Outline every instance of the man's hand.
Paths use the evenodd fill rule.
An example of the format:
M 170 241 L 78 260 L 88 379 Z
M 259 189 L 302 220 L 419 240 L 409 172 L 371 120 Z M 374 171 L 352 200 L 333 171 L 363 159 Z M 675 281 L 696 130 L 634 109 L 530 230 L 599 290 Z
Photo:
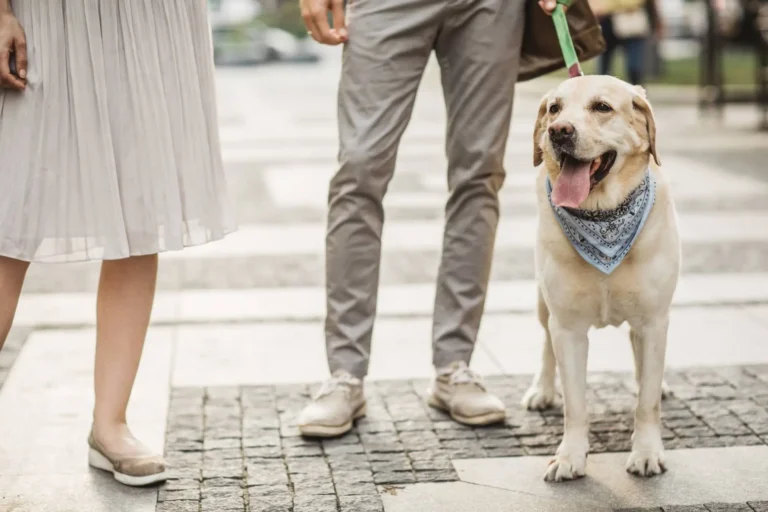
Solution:
M 556 0 L 539 0 L 538 5 L 543 9 L 546 14 L 551 15 L 555 9 L 557 5 Z M 563 9 L 567 11 L 567 6 L 563 5 Z
M 23 90 L 26 85 L 27 63 L 26 40 L 24 31 L 17 19 L 11 12 L 0 12 L 0 87 L 4 87 L 19 90 Z M 10 66 L 10 59 L 12 51 L 15 55 L 17 76 L 11 73 Z
M 323 44 L 332 45 L 337 45 L 346 42 L 348 35 L 345 23 L 344 0 L 299 0 L 303 19 L 306 27 L 310 36 L 317 41 Z M 328 22 L 328 12 L 332 12 L 333 24 L 333 28 L 331 28 Z

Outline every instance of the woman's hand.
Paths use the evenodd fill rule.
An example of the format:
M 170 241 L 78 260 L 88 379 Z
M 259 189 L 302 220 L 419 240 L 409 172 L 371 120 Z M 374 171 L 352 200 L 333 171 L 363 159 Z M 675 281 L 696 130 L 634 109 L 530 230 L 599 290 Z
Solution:
M 18 90 L 22 90 L 26 87 L 27 64 L 26 37 L 23 29 L 17 18 L 11 12 L 5 11 L 0 11 L 0 87 L 4 87 Z M 16 70 L 17 76 L 11 73 L 10 65 L 11 53 L 14 54 L 16 61 Z

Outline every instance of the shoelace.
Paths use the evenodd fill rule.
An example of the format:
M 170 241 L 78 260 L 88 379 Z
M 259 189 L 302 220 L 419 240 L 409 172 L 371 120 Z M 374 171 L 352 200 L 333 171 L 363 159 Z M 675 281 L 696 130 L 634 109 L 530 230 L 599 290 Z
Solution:
M 342 374 L 344 373 L 334 376 L 322 384 L 321 388 L 317 392 L 314 397 L 314 401 L 331 394 L 337 389 L 342 389 L 348 396 L 350 392 L 350 387 L 358 384 L 358 379 L 348 374 Z
M 479 375 L 470 369 L 466 364 L 462 363 L 452 372 L 450 379 L 450 385 L 472 384 L 478 387 L 484 391 L 486 389 Z

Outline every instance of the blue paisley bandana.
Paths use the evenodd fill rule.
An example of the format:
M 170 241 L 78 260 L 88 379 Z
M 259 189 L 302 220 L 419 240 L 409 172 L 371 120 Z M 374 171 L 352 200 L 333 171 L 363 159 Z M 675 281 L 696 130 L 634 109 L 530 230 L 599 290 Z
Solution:
M 619 207 L 613 210 L 586 210 L 555 206 L 551 200 L 552 186 L 548 177 L 546 181 L 546 189 L 550 204 L 565 235 L 576 250 L 584 260 L 605 274 L 609 274 L 620 264 L 632 247 L 647 219 L 655 201 L 656 180 L 650 171 L 646 171 L 644 180 Z

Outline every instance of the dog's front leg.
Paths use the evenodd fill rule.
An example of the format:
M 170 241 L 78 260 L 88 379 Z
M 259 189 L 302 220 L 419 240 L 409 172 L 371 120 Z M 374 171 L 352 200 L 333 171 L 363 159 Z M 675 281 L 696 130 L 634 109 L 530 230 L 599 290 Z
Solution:
M 661 399 L 668 325 L 668 315 L 660 318 L 644 319 L 639 325 L 633 326 L 636 346 L 635 353 L 637 359 L 639 392 L 635 416 L 635 430 L 633 434 L 633 442 L 632 451 L 627 464 L 627 472 L 642 476 L 653 476 L 666 471 L 661 433 Z
M 586 460 L 589 449 L 588 429 L 589 423 L 586 401 L 586 383 L 588 348 L 588 325 L 579 323 L 564 325 L 552 314 L 549 321 L 549 327 L 558 368 L 560 374 L 564 400 L 564 435 L 555 457 L 551 462 L 545 474 L 545 480 L 550 481 L 570 480 L 584 476 L 586 468 Z

